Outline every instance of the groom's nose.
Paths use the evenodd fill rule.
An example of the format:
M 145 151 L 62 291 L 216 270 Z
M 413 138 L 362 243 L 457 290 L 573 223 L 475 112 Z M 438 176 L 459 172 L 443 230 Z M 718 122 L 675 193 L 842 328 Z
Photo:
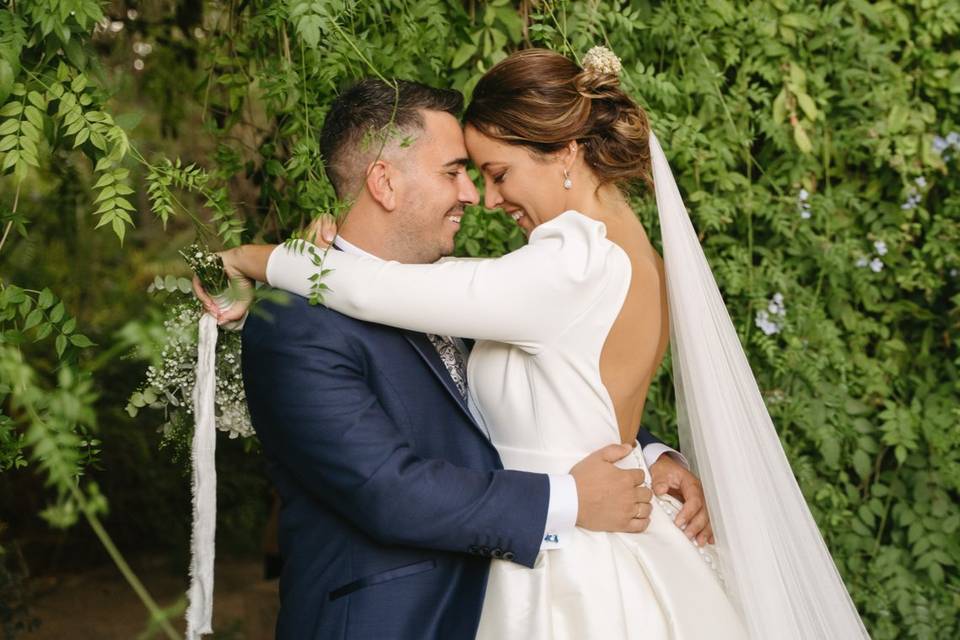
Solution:
M 464 204 L 475 205 L 479 203 L 479 194 L 475 184 L 470 178 L 466 171 L 462 171 L 460 175 L 459 182 L 460 180 L 458 197 L 459 201 Z

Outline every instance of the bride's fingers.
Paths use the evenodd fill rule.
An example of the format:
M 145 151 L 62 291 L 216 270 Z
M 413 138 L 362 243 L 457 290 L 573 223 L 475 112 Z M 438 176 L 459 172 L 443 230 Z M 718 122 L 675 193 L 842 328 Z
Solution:
M 683 506 L 675 520 L 677 526 L 684 530 L 688 527 L 690 522 L 704 509 L 704 504 L 702 499 L 697 495 L 686 495 Z
M 689 539 L 696 541 L 698 536 L 708 524 L 707 509 L 703 509 L 697 513 L 689 523 L 684 531 Z
M 337 232 L 337 228 L 335 218 L 330 214 L 324 213 L 312 221 L 305 231 L 305 238 L 312 243 L 320 247 L 324 248 L 332 244 Z
M 337 227 L 335 219 L 331 214 L 323 214 L 321 217 L 321 235 L 326 244 L 329 245 L 333 243 L 337 233 Z
M 219 316 L 219 309 L 212 299 L 203 288 L 198 276 L 194 275 L 192 283 L 194 293 L 200 301 L 206 311 L 215 317 Z
M 307 227 L 304 234 L 304 238 L 308 241 L 316 245 L 320 245 L 322 242 L 322 226 L 323 222 L 322 217 L 315 218 Z
M 708 522 L 705 528 L 700 533 L 697 537 L 697 543 L 699 546 L 703 546 L 707 544 L 714 544 L 715 541 L 712 529 L 712 525 Z

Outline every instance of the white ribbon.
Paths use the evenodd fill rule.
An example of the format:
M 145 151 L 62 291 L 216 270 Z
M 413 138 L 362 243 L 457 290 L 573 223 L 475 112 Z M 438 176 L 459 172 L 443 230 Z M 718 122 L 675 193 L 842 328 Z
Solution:
M 197 640 L 205 634 L 211 634 L 212 630 L 216 513 L 216 477 L 215 458 L 216 440 L 215 417 L 215 394 L 216 388 L 215 363 L 218 328 L 214 316 L 204 313 L 199 322 L 198 355 L 195 386 L 193 392 L 195 427 L 192 443 L 192 496 L 193 518 L 191 542 L 190 586 L 188 591 L 189 605 L 186 616 L 188 640 Z

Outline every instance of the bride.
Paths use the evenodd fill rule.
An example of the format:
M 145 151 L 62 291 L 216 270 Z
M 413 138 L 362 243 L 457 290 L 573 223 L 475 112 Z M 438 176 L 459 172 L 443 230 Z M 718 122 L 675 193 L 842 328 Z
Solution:
M 470 403 L 488 428 L 505 468 L 561 474 L 589 452 L 609 443 L 634 441 L 650 384 L 672 337 L 682 444 L 704 484 L 717 542 L 705 548 L 692 543 L 672 522 L 676 502 L 655 501 L 649 529 L 637 535 L 578 530 L 563 548 L 542 551 L 533 570 L 500 559 L 492 562 L 478 638 L 866 638 L 866 633 L 798 489 L 686 212 L 664 155 L 643 110 L 618 87 L 619 60 L 605 49 L 592 49 L 581 67 L 558 53 L 533 49 L 515 53 L 492 68 L 479 82 L 464 118 L 467 150 L 484 179 L 486 208 L 506 210 L 529 237 L 528 245 L 499 259 L 442 261 L 431 265 L 407 265 L 330 250 L 323 257 L 324 304 L 351 317 L 422 332 L 476 338 L 467 368 Z M 305 245 L 253 251 L 246 247 L 222 253 L 228 273 L 264 278 L 272 285 L 306 297 L 313 292 L 319 249 Z M 666 258 L 660 259 L 624 193 L 631 184 L 644 184 L 655 189 Z M 645 468 L 642 456 L 632 455 L 627 464 Z M 233 307 L 222 321 L 238 317 L 243 309 Z

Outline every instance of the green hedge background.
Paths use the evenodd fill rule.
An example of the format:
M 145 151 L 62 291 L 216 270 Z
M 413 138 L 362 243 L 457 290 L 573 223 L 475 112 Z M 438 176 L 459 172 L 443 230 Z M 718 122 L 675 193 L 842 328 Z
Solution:
M 66 544 L 75 563 L 103 561 L 85 524 L 45 537 L 46 524 L 68 528 L 80 517 L 101 520 L 128 554 L 156 549 L 181 561 L 188 536 L 187 484 L 181 463 L 157 447 L 159 415 L 126 416 L 122 408 L 149 363 L 158 357 L 165 300 L 146 293 L 156 275 L 186 275 L 177 253 L 202 229 L 225 245 L 254 240 L 277 241 L 336 203 L 322 170 L 317 134 L 332 96 L 355 78 L 379 74 L 470 91 L 483 72 L 514 49 L 543 45 L 576 57 L 603 43 L 623 58 L 625 87 L 646 107 L 669 157 L 798 479 L 873 638 L 944 638 L 960 636 L 960 355 L 956 343 L 960 318 L 960 5 L 953 0 L 847 1 L 617 1 L 289 0 L 178 1 L 7 0 L 0 11 L 0 393 L 0 546 L 19 549 L 43 567 L 45 549 Z M 233 441 L 221 447 L 221 545 L 249 553 L 259 542 L 268 491 L 258 456 Z M 523 244 L 522 235 L 503 215 L 478 209 L 467 215 L 457 243 L 461 255 L 497 255 Z M 647 404 L 646 426 L 675 441 L 672 382 L 665 366 Z M 649 198 L 639 198 L 637 211 L 656 237 L 656 212 Z M 0 588 L 16 589 L 15 570 L 6 569 Z M 5 625 L 19 614 L 10 607 L 0 607 Z

